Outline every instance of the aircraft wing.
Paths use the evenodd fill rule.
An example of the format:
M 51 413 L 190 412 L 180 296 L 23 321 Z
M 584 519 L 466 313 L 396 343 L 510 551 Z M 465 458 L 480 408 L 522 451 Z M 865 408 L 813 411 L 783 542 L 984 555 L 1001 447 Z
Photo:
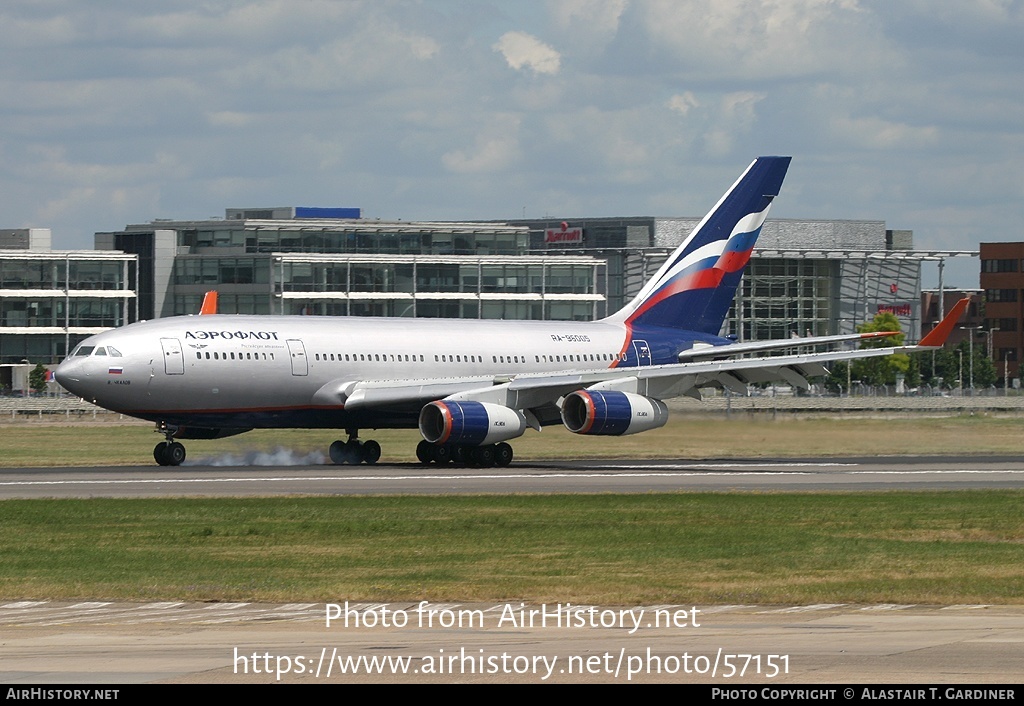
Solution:
M 941 347 L 969 302 L 964 299 L 957 303 L 943 321 L 917 345 L 798 353 L 786 355 L 721 358 L 726 355 L 745 354 L 757 349 L 752 346 L 721 346 L 713 360 L 691 360 L 674 364 L 636 367 L 571 370 L 562 372 L 521 374 L 513 377 L 471 377 L 451 379 L 334 381 L 321 388 L 314 400 L 319 404 L 343 404 L 347 409 L 386 408 L 413 408 L 436 400 L 469 401 L 495 404 L 514 409 L 538 409 L 555 403 L 560 398 L 579 389 L 626 392 L 657 399 L 685 396 L 700 398 L 700 388 L 717 387 L 745 394 L 747 385 L 780 381 L 796 387 L 807 388 L 809 378 L 827 375 L 826 363 L 930 350 Z M 891 335 L 887 332 L 874 335 L 857 334 L 786 340 L 790 347 L 830 345 L 838 342 Z M 760 350 L 782 348 L 773 341 Z
M 860 333 L 815 337 L 797 337 L 765 341 L 755 341 L 718 346 L 706 344 L 697 346 L 679 353 L 679 362 L 710 360 L 731 357 L 736 355 L 774 350 L 793 349 L 801 347 L 816 347 L 850 341 L 861 341 L 898 335 L 898 332 L 866 332 Z

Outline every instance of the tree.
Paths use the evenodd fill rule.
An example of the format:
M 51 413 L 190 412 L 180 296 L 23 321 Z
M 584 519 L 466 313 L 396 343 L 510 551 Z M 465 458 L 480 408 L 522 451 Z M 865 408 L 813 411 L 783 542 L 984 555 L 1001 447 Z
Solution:
M 47 369 L 42 363 L 38 363 L 30 372 L 29 377 L 29 384 L 32 390 L 37 393 L 41 393 L 46 390 L 47 382 Z
M 948 388 L 957 388 L 962 374 L 962 387 L 971 387 L 971 343 L 966 339 L 953 348 L 945 348 L 930 352 L 923 352 L 913 356 L 919 364 L 923 378 L 933 385 L 938 385 L 940 380 L 942 385 Z M 987 355 L 986 347 L 981 344 L 974 344 L 973 349 L 974 387 L 988 387 L 994 385 L 998 380 L 997 372 L 994 363 Z
M 894 385 L 898 374 L 903 375 L 907 384 L 913 386 L 917 383 L 909 377 L 919 378 L 916 366 L 911 370 L 910 357 L 906 354 L 899 353 L 888 356 L 883 356 L 851 361 L 851 377 L 870 385 Z M 894 314 L 887 312 L 879 312 L 872 321 L 856 326 L 859 333 L 895 331 L 893 336 L 873 338 L 863 340 L 860 347 L 864 349 L 871 348 L 880 348 L 903 345 L 905 337 L 900 322 Z

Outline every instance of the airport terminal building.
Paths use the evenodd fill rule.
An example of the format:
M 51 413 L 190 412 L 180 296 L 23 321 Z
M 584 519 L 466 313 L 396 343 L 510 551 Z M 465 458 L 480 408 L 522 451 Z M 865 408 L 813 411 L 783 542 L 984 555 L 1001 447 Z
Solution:
M 52 251 L 50 229 L 0 229 L 0 389 L 12 389 L 11 367 L 38 363 L 53 364 L 59 361 L 85 337 L 136 320 L 135 274 L 137 257 L 123 253 L 96 251 Z
M 95 234 L 96 249 L 113 249 L 137 254 L 140 259 L 140 318 L 152 318 L 197 312 L 205 290 L 218 289 L 221 313 L 386 316 L 517 319 L 591 320 L 605 314 L 606 261 L 584 253 L 531 253 L 528 228 L 509 224 L 369 221 L 352 216 L 351 209 L 228 209 L 225 220 L 155 222 L 128 226 L 124 231 Z
M 96 250 L 117 250 L 139 256 L 139 319 L 195 313 L 206 290 L 217 288 L 222 313 L 443 317 L 511 319 L 589 320 L 612 313 L 629 301 L 699 221 L 695 218 L 557 218 L 486 222 L 410 222 L 361 219 L 358 209 L 283 207 L 226 210 L 225 218 L 200 221 L 158 221 L 95 234 Z M 883 221 L 768 219 L 723 331 L 741 341 L 853 332 L 856 325 L 885 310 L 896 314 L 912 340 L 921 337 L 921 262 L 978 254 L 970 251 L 915 251 L 912 231 L 888 229 Z
M 895 313 L 913 340 L 920 336 L 920 307 L 921 263 L 977 253 L 961 252 L 914 251 L 912 231 L 888 229 L 883 221 L 767 219 L 722 333 L 746 341 L 853 332 L 856 325 L 885 310 Z M 699 218 L 640 218 L 562 219 L 512 221 L 530 228 L 534 252 L 587 253 L 608 259 L 608 299 L 610 311 L 618 308 L 632 297 L 699 222 Z

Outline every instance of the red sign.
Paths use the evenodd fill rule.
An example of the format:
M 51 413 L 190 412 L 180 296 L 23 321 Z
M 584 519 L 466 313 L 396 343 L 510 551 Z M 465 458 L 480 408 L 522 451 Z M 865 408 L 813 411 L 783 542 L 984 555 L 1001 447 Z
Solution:
M 570 228 L 566 222 L 562 222 L 560 228 L 554 229 L 545 229 L 545 243 L 564 243 L 581 244 L 583 241 L 583 227 L 574 227 Z
M 889 305 L 879 304 L 877 307 L 877 313 L 891 313 L 897 316 L 912 316 L 912 306 L 907 302 L 906 304 L 899 304 Z

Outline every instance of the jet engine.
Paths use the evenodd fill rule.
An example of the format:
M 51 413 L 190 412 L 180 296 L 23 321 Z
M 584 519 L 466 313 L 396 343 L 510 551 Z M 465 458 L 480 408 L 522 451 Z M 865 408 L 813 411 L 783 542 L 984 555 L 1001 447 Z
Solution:
M 522 412 L 501 405 L 468 401 L 436 401 L 423 406 L 419 418 L 419 430 L 426 441 L 433 444 L 455 444 L 478 445 L 495 443 L 522 436 L 528 425 Z
M 566 396 L 561 406 L 561 416 L 564 426 L 573 433 L 589 435 L 628 435 L 662 427 L 668 420 L 667 407 L 662 401 L 631 393 L 612 391 L 580 390 Z

